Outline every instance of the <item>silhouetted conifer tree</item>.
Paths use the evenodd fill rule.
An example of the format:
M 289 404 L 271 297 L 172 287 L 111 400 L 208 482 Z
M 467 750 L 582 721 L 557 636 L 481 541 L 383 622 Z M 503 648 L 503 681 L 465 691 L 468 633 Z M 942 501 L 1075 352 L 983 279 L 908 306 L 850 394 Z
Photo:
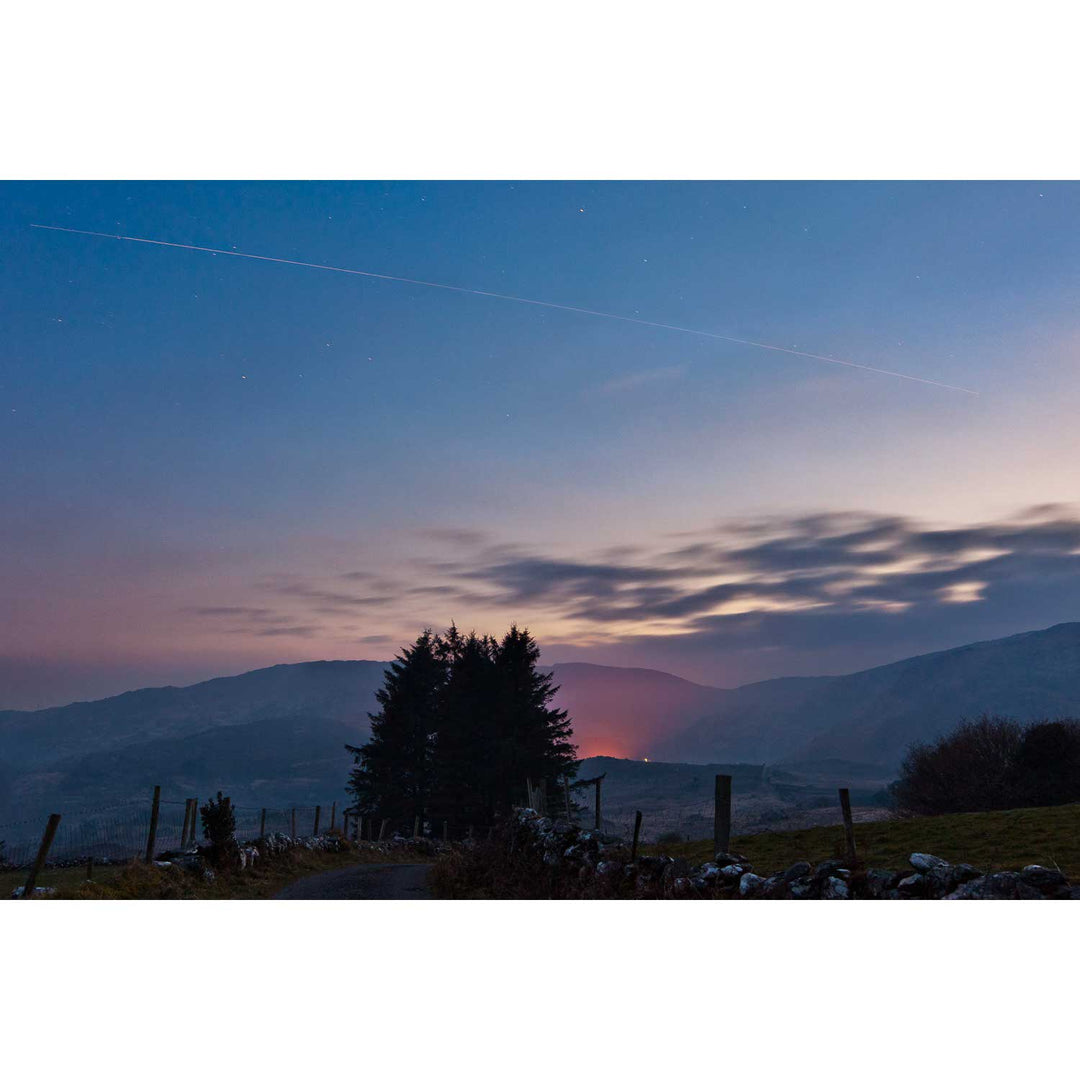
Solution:
M 364 747 L 345 747 L 355 755 L 356 767 L 352 770 L 348 788 L 356 796 L 356 806 L 361 814 L 390 819 L 395 827 L 411 829 L 415 815 L 426 821 L 434 774 L 434 744 L 439 722 L 446 663 L 440 654 L 439 639 L 426 629 L 411 647 L 405 647 L 386 673 L 384 685 L 375 695 L 381 711 L 369 715 L 371 722 L 371 739 Z
M 437 822 L 445 820 L 456 826 L 489 824 L 493 819 L 492 787 L 494 780 L 494 749 L 496 738 L 496 682 L 495 659 L 498 644 L 492 639 L 471 633 L 463 638 L 453 625 L 440 642 L 447 665 L 447 679 L 443 690 L 438 732 L 435 744 L 435 788 L 432 799 L 432 818 Z
M 360 814 L 389 818 L 397 826 L 410 828 L 415 814 L 430 822 L 437 836 L 444 820 L 457 830 L 466 825 L 489 825 L 497 815 L 525 802 L 526 780 L 546 781 L 550 799 L 558 799 L 561 779 L 577 770 L 571 725 L 566 712 L 549 706 L 556 690 L 551 675 L 538 672 L 539 647 L 527 631 L 512 627 L 501 642 L 471 633 L 464 637 L 453 624 L 443 636 L 424 633 L 391 665 L 377 698 L 382 710 L 372 716 L 372 739 L 363 747 L 347 747 L 357 760 L 348 785 Z
M 495 772 L 493 787 L 493 804 L 496 812 L 524 802 L 526 780 L 546 781 L 549 801 L 557 798 L 563 775 L 572 776 L 576 769 L 576 747 L 571 743 L 572 727 L 566 711 L 552 708 L 550 703 L 558 688 L 552 684 L 552 674 L 538 672 L 539 647 L 527 630 L 520 630 L 514 625 L 499 645 L 495 660 L 497 705 L 496 709 Z

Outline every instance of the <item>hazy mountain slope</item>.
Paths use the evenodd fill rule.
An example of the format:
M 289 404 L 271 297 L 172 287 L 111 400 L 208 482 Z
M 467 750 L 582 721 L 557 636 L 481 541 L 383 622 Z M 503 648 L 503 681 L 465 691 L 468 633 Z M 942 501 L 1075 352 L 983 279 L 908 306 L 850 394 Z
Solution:
M 313 716 L 346 722 L 356 728 L 356 737 L 364 737 L 368 728 L 366 713 L 375 708 L 374 692 L 382 683 L 385 663 L 370 661 L 325 661 L 274 666 L 231 677 L 224 677 L 182 688 L 168 687 L 138 690 L 106 699 L 41 710 L 0 712 L 0 757 L 11 766 L 39 766 L 84 753 L 118 748 L 276 716 Z
M 828 677 L 808 678 L 776 679 L 723 691 L 717 707 L 711 714 L 682 728 L 672 728 L 655 749 L 656 757 L 669 761 L 705 762 L 721 760 L 772 762 L 788 756 L 831 719 L 807 705 L 834 680 Z
M 575 739 L 581 756 L 604 754 L 617 757 L 652 757 L 654 745 L 661 741 L 672 728 L 682 727 L 716 710 L 728 691 L 693 683 L 661 671 L 633 668 L 618 668 L 582 663 L 566 663 L 554 665 L 554 683 L 560 688 L 554 703 L 569 712 L 574 721 Z
M 1068 623 L 1037 631 L 917 657 L 835 680 L 815 702 L 816 708 L 833 720 L 796 756 L 807 758 L 839 756 L 857 760 L 899 761 L 910 741 L 934 738 L 954 726 L 960 718 L 990 711 L 1024 720 L 1067 715 L 1080 717 L 1080 623 Z
M 716 713 L 676 732 L 657 749 L 657 755 L 672 760 L 808 760 L 831 758 L 897 765 L 911 741 L 932 738 L 953 728 L 963 717 L 991 711 L 1026 720 L 1045 716 L 1080 715 L 1080 622 L 916 657 L 854 674 L 823 679 L 773 680 L 732 690 Z
M 873 762 L 892 769 L 912 740 L 930 738 L 953 727 L 963 717 L 989 710 L 1022 718 L 1080 714 L 1080 622 L 923 656 L 845 676 L 772 680 L 727 690 L 698 685 L 660 671 L 562 663 L 553 668 L 560 706 L 571 712 L 582 757 L 598 754 L 688 763 L 841 760 L 838 775 L 853 775 L 851 762 Z M 203 796 L 218 786 L 264 788 L 262 799 L 334 798 L 340 793 L 350 763 L 341 744 L 364 741 L 385 664 L 368 661 L 335 661 L 277 666 L 181 688 L 170 687 L 136 691 L 105 700 L 31 712 L 0 712 L 0 815 L 37 801 L 80 800 L 91 790 L 112 797 L 159 783 Z
M 48 765 L 42 769 L 29 769 L 14 783 L 19 809 L 48 811 L 60 807 L 69 812 L 148 796 L 154 784 L 161 784 L 164 799 L 180 800 L 195 795 L 203 799 L 220 788 L 228 792 L 236 805 L 284 807 L 346 801 L 345 786 L 352 759 L 343 746 L 357 740 L 357 725 L 324 717 L 278 716 L 246 723 L 219 727 L 192 735 L 162 738 L 118 749 L 96 752 Z

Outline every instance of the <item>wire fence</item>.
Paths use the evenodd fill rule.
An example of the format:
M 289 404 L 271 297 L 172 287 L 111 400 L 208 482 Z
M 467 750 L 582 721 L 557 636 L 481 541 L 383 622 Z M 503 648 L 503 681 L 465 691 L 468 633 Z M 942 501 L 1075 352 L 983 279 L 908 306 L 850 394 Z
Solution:
M 194 800 L 159 800 L 151 845 L 152 804 L 148 798 L 61 814 L 43 866 L 71 867 L 90 859 L 99 864 L 122 863 L 148 854 L 156 855 L 190 846 L 203 833 Z M 237 840 L 246 841 L 277 832 L 303 839 L 336 828 L 350 838 L 372 841 L 416 834 L 434 840 L 458 841 L 483 838 L 494 826 L 490 823 L 465 825 L 438 820 L 396 821 L 358 816 L 353 809 L 331 806 L 262 807 L 233 805 Z M 600 828 L 606 833 L 631 840 L 638 810 L 642 815 L 641 843 L 671 838 L 694 840 L 713 836 L 717 810 L 715 799 L 706 797 L 668 801 L 656 793 L 632 793 L 610 777 L 603 785 Z M 572 784 L 568 808 L 566 788 L 551 789 L 538 797 L 536 785 L 526 784 L 525 802 L 556 817 L 568 816 L 575 825 L 588 829 L 596 826 L 595 780 Z M 36 861 L 49 815 L 0 824 L 0 870 L 11 871 L 29 868 Z M 756 831 L 764 825 L 761 806 L 752 795 L 733 798 L 727 812 L 747 831 Z M 813 824 L 830 824 L 841 815 L 837 806 L 823 812 L 830 818 Z
M 147 854 L 153 808 L 150 800 L 133 801 L 62 814 L 49 848 L 45 866 L 56 867 L 75 865 L 91 859 L 100 864 L 122 863 Z M 234 806 L 237 839 L 246 840 L 276 832 L 303 837 L 315 835 L 317 817 L 320 832 L 329 829 L 336 814 L 332 806 L 272 808 Z M 0 824 L 0 870 L 27 869 L 35 860 L 47 825 L 48 814 Z M 179 850 L 183 845 L 185 824 L 189 823 L 187 801 L 162 799 L 159 803 L 153 845 L 153 854 Z M 197 818 L 188 836 L 202 837 L 201 823 Z

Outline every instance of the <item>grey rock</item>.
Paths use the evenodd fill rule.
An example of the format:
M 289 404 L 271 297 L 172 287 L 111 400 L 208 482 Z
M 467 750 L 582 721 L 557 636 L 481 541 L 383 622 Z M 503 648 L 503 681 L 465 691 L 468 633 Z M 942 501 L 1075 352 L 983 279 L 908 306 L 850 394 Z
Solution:
M 883 899 L 887 891 L 894 885 L 896 875 L 892 871 L 881 869 L 870 869 L 866 871 L 865 882 L 865 888 L 867 896 L 872 899 Z
M 812 898 L 814 888 L 814 884 L 812 880 L 808 878 L 802 878 L 789 883 L 789 890 L 792 899 L 808 899 Z
M 819 880 L 823 880 L 845 867 L 845 862 L 840 859 L 829 859 L 820 863 L 813 869 L 813 877 Z
M 1045 894 L 1056 894 L 1062 887 L 1068 888 L 1068 881 L 1060 871 L 1036 865 L 1030 865 L 1023 868 L 1020 872 L 1020 877 L 1024 883 L 1033 887 Z
M 850 894 L 846 882 L 839 878 L 834 876 L 827 877 L 822 885 L 821 898 L 827 900 L 850 899 Z
M 717 852 L 712 861 L 719 867 L 735 864 L 744 864 L 748 861 L 742 856 L 729 852 Z
M 777 873 L 765 879 L 760 888 L 760 892 L 763 897 L 769 899 L 777 899 L 781 898 L 785 895 L 787 886 L 782 873 Z
M 909 860 L 912 866 L 919 872 L 926 873 L 932 870 L 944 870 L 948 868 L 950 864 L 945 860 L 930 854 L 920 853 L 912 853 Z
M 804 877 L 810 873 L 811 867 L 809 863 L 804 861 L 795 863 L 784 871 L 782 876 L 785 883 L 789 884 L 800 878 Z
M 751 898 L 759 893 L 765 881 L 765 879 L 751 872 L 746 872 L 741 877 L 739 883 L 739 892 L 741 896 Z
M 973 880 L 982 876 L 982 872 L 969 864 L 962 863 L 951 866 L 951 874 L 953 878 L 958 884 Z
M 968 882 L 946 896 L 946 900 L 1008 900 L 1017 899 L 1024 900 L 1031 899 L 1040 900 L 1044 898 L 1042 893 L 1022 880 L 1020 874 L 1013 872 L 1001 872 L 983 876 Z
M 898 892 L 902 897 L 909 898 L 915 898 L 923 895 L 926 890 L 926 883 L 922 874 L 914 873 L 904 878 L 897 883 L 896 888 Z

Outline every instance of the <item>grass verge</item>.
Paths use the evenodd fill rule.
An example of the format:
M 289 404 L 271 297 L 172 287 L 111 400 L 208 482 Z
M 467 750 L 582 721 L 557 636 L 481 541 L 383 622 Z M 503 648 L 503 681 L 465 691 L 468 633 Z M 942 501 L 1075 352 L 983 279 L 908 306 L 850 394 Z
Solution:
M 1072 881 L 1080 881 L 1080 803 L 1062 806 L 936 816 L 861 823 L 854 826 L 858 856 L 866 866 L 888 869 L 904 869 L 912 852 L 927 852 L 954 862 L 965 862 L 984 870 L 1018 869 L 1033 863 L 1058 867 Z M 844 854 L 843 826 L 827 826 L 789 832 L 760 833 L 732 838 L 731 849 L 752 861 L 755 872 L 763 875 L 779 871 L 802 859 L 813 863 Z M 712 858 L 711 840 L 654 846 L 652 852 L 684 857 L 697 864 Z

